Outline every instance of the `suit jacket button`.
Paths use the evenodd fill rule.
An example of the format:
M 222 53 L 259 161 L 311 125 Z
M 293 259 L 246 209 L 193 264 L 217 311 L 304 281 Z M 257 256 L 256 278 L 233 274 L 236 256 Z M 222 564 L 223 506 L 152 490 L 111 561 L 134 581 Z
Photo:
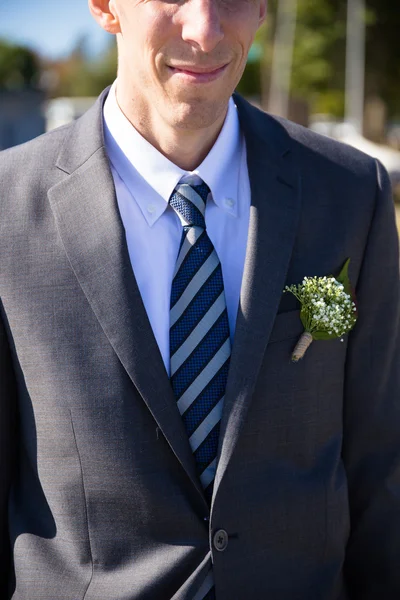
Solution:
M 222 529 L 218 530 L 217 530 L 213 537 L 213 542 L 214 548 L 218 551 L 222 552 L 223 551 L 227 548 L 228 544 L 228 535 L 226 531 Z

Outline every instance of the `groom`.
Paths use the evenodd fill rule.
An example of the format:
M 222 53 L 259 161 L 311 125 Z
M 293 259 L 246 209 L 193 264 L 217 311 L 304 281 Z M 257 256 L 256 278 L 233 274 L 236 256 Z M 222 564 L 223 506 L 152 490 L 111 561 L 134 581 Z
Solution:
M 295 125 L 259 112 L 233 91 L 241 76 L 254 35 L 265 16 L 265 0 L 88 0 L 96 22 L 118 38 L 119 77 L 81 120 L 0 155 L 0 597 L 16 600 L 320 600 L 397 600 L 400 596 L 400 487 L 399 250 L 387 172 L 374 159 Z M 291 362 L 291 353 L 303 330 L 298 300 L 282 290 L 308 276 L 338 275 L 348 257 L 359 312 L 355 328 L 341 340 L 314 341 L 298 364 Z

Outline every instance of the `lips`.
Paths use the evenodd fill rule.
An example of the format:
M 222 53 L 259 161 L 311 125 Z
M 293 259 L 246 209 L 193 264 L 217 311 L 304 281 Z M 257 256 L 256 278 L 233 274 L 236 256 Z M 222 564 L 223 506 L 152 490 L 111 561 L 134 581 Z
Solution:
M 170 68 L 184 72 L 188 72 L 196 74 L 205 74 L 205 73 L 209 74 L 219 70 L 226 66 L 225 64 L 216 66 L 202 67 L 194 65 L 169 65 Z
M 225 65 L 214 67 L 216 66 L 203 67 L 188 65 L 183 65 L 175 66 L 170 65 L 169 68 L 173 75 L 179 76 L 193 82 L 198 83 L 204 83 L 216 80 L 223 74 L 227 67 L 227 64 L 223 64 Z

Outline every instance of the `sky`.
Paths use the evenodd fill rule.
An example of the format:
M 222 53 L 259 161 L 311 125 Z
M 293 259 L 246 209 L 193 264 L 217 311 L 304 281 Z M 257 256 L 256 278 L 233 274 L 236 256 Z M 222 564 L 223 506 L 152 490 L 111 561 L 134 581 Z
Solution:
M 86 0 L 0 0 L 0 38 L 28 46 L 41 54 L 42 56 L 55 59 L 68 55 L 81 37 L 86 35 L 88 51 L 93 55 L 104 49 L 111 37 L 98 26 L 90 15 Z

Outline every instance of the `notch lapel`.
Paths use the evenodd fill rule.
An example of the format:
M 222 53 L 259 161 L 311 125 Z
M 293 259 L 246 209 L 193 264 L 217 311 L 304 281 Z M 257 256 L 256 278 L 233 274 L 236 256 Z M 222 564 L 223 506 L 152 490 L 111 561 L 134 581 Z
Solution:
M 105 334 L 176 456 L 203 498 L 203 493 L 196 471 L 194 459 L 166 370 L 148 318 L 131 266 L 123 225 L 119 213 L 112 176 L 102 137 L 102 106 L 106 93 L 104 93 L 93 108 L 79 121 L 74 125 L 57 162 L 58 167 L 67 174 L 62 181 L 49 190 L 48 195 L 59 233 L 71 266 L 85 295 Z
M 299 176 L 292 164 L 289 136 L 278 122 L 255 109 L 239 97 L 235 97 L 242 129 L 245 135 L 248 167 L 251 189 L 251 205 L 246 256 L 235 333 L 221 425 L 219 448 L 219 460 L 215 480 L 214 497 L 234 450 L 250 404 L 252 395 L 284 287 L 296 234 L 300 211 L 300 189 Z

